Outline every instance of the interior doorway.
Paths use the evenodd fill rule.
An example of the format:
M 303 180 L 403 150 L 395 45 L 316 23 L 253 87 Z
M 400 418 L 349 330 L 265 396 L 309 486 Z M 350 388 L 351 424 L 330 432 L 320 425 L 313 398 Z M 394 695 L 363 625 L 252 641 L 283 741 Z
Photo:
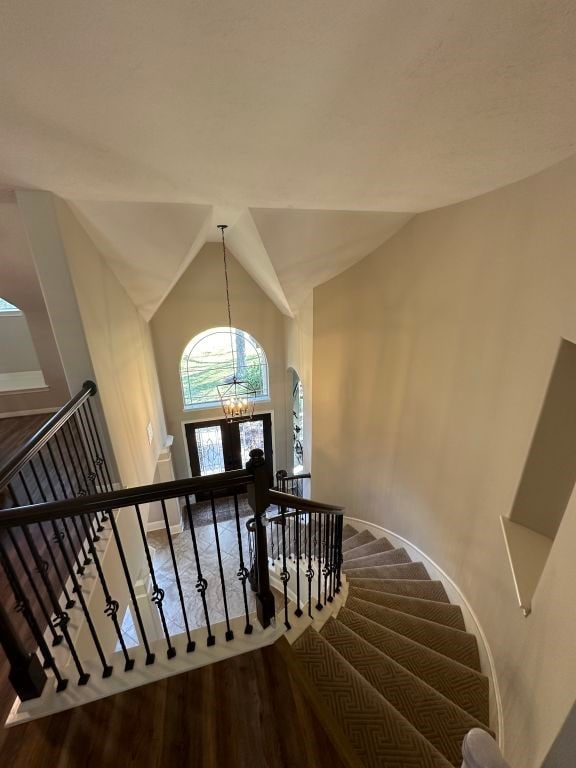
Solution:
M 229 423 L 224 419 L 189 423 L 185 423 L 185 431 L 192 476 L 203 476 L 243 468 L 249 459 L 249 453 L 254 448 L 261 448 L 264 452 L 267 467 L 271 484 L 273 477 L 272 417 L 270 413 L 255 415 L 252 420 L 238 423 Z M 207 500 L 208 495 L 196 494 L 197 501 Z M 221 496 L 228 495 L 226 491 L 222 491 Z

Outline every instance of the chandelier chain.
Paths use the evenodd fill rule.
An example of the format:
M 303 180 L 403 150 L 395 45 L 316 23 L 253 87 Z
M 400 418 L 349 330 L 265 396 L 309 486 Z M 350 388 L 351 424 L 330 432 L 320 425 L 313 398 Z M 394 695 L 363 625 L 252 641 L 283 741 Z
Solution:
M 227 255 L 224 231 L 227 227 L 227 225 L 217 225 L 221 232 L 225 278 L 227 309 L 229 330 L 233 370 L 234 381 L 237 377 L 232 328 L 231 311 L 227 265 Z

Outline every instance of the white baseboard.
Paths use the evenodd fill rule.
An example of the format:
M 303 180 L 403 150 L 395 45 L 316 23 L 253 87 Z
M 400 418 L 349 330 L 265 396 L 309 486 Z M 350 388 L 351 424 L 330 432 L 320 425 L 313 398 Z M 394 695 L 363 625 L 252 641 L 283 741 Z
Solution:
M 477 639 L 482 669 L 488 678 L 490 685 L 490 709 L 491 719 L 490 726 L 496 734 L 500 748 L 503 752 L 504 740 L 504 731 L 502 701 L 496 673 L 495 662 L 485 634 L 477 617 L 469 602 L 459 587 L 437 564 L 413 543 L 396 533 L 379 525 L 353 517 L 345 516 L 345 521 L 361 531 L 368 530 L 377 538 L 385 536 L 397 547 L 403 547 L 408 553 L 412 560 L 420 560 L 425 562 L 432 579 L 442 581 L 450 600 L 461 607 L 467 631 L 475 635 Z
M 159 521 L 148 522 L 146 526 L 146 531 L 149 532 L 160 530 L 165 530 L 165 524 L 163 520 Z M 184 525 L 182 521 L 181 522 L 170 526 L 170 530 L 171 534 L 177 534 L 182 533 L 184 529 Z

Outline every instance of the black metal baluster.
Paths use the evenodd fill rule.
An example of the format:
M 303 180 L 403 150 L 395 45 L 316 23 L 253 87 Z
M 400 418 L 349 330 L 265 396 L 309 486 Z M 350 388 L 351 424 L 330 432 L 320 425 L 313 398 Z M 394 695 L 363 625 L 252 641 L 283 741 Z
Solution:
M 325 606 L 327 602 L 328 588 L 328 579 L 330 571 L 329 568 L 330 564 L 329 553 L 329 533 L 330 515 L 327 513 L 325 521 L 324 546 L 324 567 L 322 571 L 324 578 L 324 596 L 323 605 Z
M 116 522 L 114 517 L 113 510 L 108 510 L 108 515 L 117 547 L 133 606 L 139 628 L 141 633 L 142 639 L 146 652 L 146 666 L 155 662 L 155 654 L 151 650 L 144 627 L 140 611 L 132 582 L 126 558 Z
M 102 461 L 99 460 L 98 450 L 88 417 L 88 413 L 86 407 L 86 403 L 84 403 L 77 413 L 78 418 L 82 424 L 83 432 L 89 449 L 94 471 L 100 487 L 100 492 L 107 490 L 106 481 L 102 467 Z
M 303 613 L 300 606 L 300 528 L 300 516 L 298 511 L 296 509 L 296 514 L 294 518 L 295 538 L 295 543 L 296 549 L 295 554 L 296 574 L 297 596 L 297 606 L 295 612 L 296 617 L 301 617 Z
M 175 576 L 184 623 L 187 636 L 187 652 L 193 652 L 195 649 L 195 643 L 191 637 L 187 614 L 185 606 L 185 602 L 178 569 L 176 556 L 165 503 L 165 499 L 160 499 L 165 526 L 170 550 L 173 568 Z
M 312 520 L 311 513 L 308 511 L 308 539 L 307 543 L 308 551 L 308 566 L 305 574 L 308 581 L 308 614 L 311 619 L 312 617 L 312 580 L 314 577 L 314 571 L 312 567 L 312 545 L 311 547 L 312 538 L 311 534 L 312 530 Z
M 124 656 L 125 662 L 124 670 L 129 671 L 133 669 L 134 665 L 134 660 L 129 656 L 117 616 L 119 608 L 119 603 L 112 598 L 105 576 L 102 569 L 98 554 L 94 545 L 90 538 L 89 533 L 88 525 L 84 517 L 81 518 L 94 562 L 104 594 L 106 606 L 104 612 L 112 621 Z
M 83 540 L 80 534 L 75 517 L 71 517 L 72 521 L 75 530 L 78 537 L 84 558 L 84 566 L 90 565 L 91 561 L 85 549 Z M 40 451 L 38 455 L 51 492 L 55 500 L 57 500 L 57 495 L 45 462 Z M 82 571 L 78 571 L 79 575 L 84 574 L 84 567 Z
M 112 673 L 112 667 L 107 662 L 91 616 L 83 594 L 82 589 L 77 579 L 63 541 L 64 537 L 64 533 L 60 532 L 55 521 L 52 521 L 52 525 L 55 539 L 58 543 L 63 557 L 69 570 L 73 584 L 74 592 L 77 596 L 84 615 L 98 655 L 100 659 L 103 669 L 103 678 L 109 677 Z
M 106 487 L 111 493 L 113 490 L 113 485 L 110 473 L 102 443 L 95 419 L 92 407 L 90 400 L 86 401 L 86 402 L 96 438 L 98 446 L 98 456 L 101 460 L 107 483 Z
M 322 577 L 323 572 L 322 569 L 322 522 L 323 514 L 318 512 L 318 525 L 317 548 L 317 560 L 316 564 L 318 576 L 317 583 L 317 600 L 316 609 L 321 611 L 323 607 L 321 599 Z
M 70 491 L 71 492 L 66 494 L 66 498 L 74 497 L 75 495 L 73 483 L 66 463 L 57 432 L 55 436 L 55 441 L 62 464 L 64 468 Z M 77 573 L 81 576 L 84 572 L 84 568 L 80 562 L 78 555 L 78 548 L 73 545 L 73 539 L 69 529 L 64 520 L 63 521 L 63 525 L 76 565 Z
M 99 480 L 94 458 L 83 421 L 80 415 L 80 410 L 74 414 L 74 421 L 78 430 L 79 440 L 86 463 L 87 475 L 84 473 L 89 484 L 91 484 L 94 494 L 98 494 L 98 488 L 96 480 Z M 98 517 L 97 513 L 91 513 L 88 517 L 92 533 L 92 540 L 98 542 L 100 537 L 97 535 L 104 530 Z
M 61 634 L 58 634 L 52 622 L 51 614 L 46 607 L 29 567 L 27 561 L 17 540 L 16 535 L 13 529 L 9 527 L 8 535 L 31 587 L 41 611 L 46 621 L 49 630 L 53 637 L 52 645 L 56 646 L 62 643 L 64 638 Z
M 330 556 L 329 579 L 329 591 L 328 602 L 333 602 L 333 588 L 334 566 L 334 521 L 335 515 L 330 513 L 330 524 L 329 528 L 330 532 Z
M 38 645 L 44 659 L 44 669 L 51 669 L 57 681 L 56 692 L 61 692 L 67 687 L 68 681 L 63 678 L 50 651 L 43 634 L 33 612 L 25 590 L 20 583 L 19 579 L 13 567 L 12 563 L 0 537 L 0 559 L 9 582 L 13 591 L 16 602 L 17 610 L 21 611 L 29 626 L 33 636 Z
M 62 438 L 76 479 L 77 487 L 76 496 L 82 496 L 87 495 L 87 489 L 83 486 L 73 457 L 73 453 L 70 447 L 64 428 L 62 428 Z M 84 565 L 89 565 L 91 561 L 86 551 L 83 538 L 80 534 L 77 524 L 76 519 L 72 517 L 72 523 L 79 541 L 84 560 Z M 68 422 L 65 426 L 67 427 L 72 441 L 73 441 L 73 436 Z M 78 575 L 82 575 L 84 571 L 84 567 L 82 565 L 77 571 Z
M 226 641 L 231 641 L 234 637 L 232 629 L 231 631 L 229 616 L 224 572 L 223 568 L 220 545 L 216 512 L 214 493 L 211 490 L 210 497 L 213 524 L 214 528 L 217 556 L 220 576 L 220 580 L 227 630 L 225 634 Z
M 336 583 L 335 592 L 339 594 L 341 587 L 341 576 L 342 554 L 342 543 L 343 521 L 343 515 L 338 515 L 336 518 L 336 540 L 335 544 L 336 566 Z
M 282 569 L 280 576 L 283 586 L 284 600 L 285 626 L 288 631 L 291 627 L 289 620 L 288 609 L 288 596 L 287 592 L 288 586 L 287 586 L 290 579 L 290 574 L 286 566 L 286 522 L 287 520 L 283 512 L 281 512 L 282 516 Z
M 71 597 L 67 589 L 66 582 L 62 575 L 56 559 L 50 545 L 42 523 L 38 522 L 37 524 L 49 555 L 60 583 L 66 599 L 66 609 L 70 609 L 74 606 L 75 602 Z M 31 458 L 29 465 L 42 499 L 45 503 L 47 499 L 43 489 L 40 483 L 38 475 L 32 459 Z
M 165 592 L 159 586 L 156 579 L 155 571 L 150 553 L 139 505 L 135 503 L 136 514 L 143 544 L 148 565 L 153 587 L 152 595 L 151 599 L 158 609 L 167 644 L 167 658 L 170 659 L 176 655 L 176 649 L 172 644 L 165 617 L 163 607 L 163 603 Z
M 84 487 L 79 486 L 78 495 L 81 496 L 89 494 L 90 482 L 95 493 L 97 493 L 95 481 L 96 474 L 90 472 L 90 467 L 86 467 L 89 471 L 88 475 L 86 474 L 79 451 L 78 452 L 77 442 L 71 427 L 71 421 L 66 424 L 67 425 L 73 449 L 77 459 L 79 468 L 85 483 Z M 93 541 L 98 541 L 99 537 L 95 531 L 92 519 L 89 516 L 90 529 L 91 528 Z M 85 458 L 86 458 L 86 450 L 80 434 L 78 430 L 78 426 L 75 421 L 77 431 L 78 439 L 82 447 Z M 74 468 L 76 473 L 76 468 L 73 461 Z
M 71 654 L 79 675 L 78 685 L 84 685 L 89 681 L 90 674 L 85 672 L 83 668 L 68 630 L 69 616 L 62 608 L 54 591 L 47 573 L 47 563 L 41 559 L 38 553 L 34 542 L 27 525 L 22 525 L 21 529 L 23 533 L 34 561 L 52 605 L 55 616 L 54 623 L 56 627 L 60 628 Z
M 189 523 L 195 558 L 197 573 L 196 589 L 200 596 L 202 601 L 208 635 L 207 640 L 207 645 L 211 646 L 215 644 L 215 638 L 212 634 L 207 603 L 206 599 L 207 581 L 202 574 L 196 537 L 192 517 L 189 494 L 185 494 L 185 504 Z
M 238 497 L 236 491 L 234 494 L 234 505 L 239 555 L 239 568 L 237 575 L 242 585 L 246 622 L 244 633 L 251 634 L 254 627 L 250 624 L 246 584 L 249 574 L 249 570 L 245 567 L 243 549 L 243 545 L 241 533 Z

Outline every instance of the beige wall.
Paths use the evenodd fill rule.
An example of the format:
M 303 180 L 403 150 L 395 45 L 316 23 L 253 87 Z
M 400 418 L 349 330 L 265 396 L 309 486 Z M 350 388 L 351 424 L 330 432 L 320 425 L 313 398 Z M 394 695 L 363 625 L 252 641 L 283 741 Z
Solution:
M 527 620 L 518 609 L 498 517 L 510 513 L 561 339 L 576 341 L 576 159 L 572 159 L 532 178 L 468 202 L 417 216 L 394 238 L 356 266 L 314 291 L 314 495 L 343 502 L 352 514 L 383 525 L 410 539 L 445 569 L 467 596 L 486 632 L 495 657 L 504 706 L 505 751 L 512 765 L 533 768 L 539 766 L 576 697 L 576 610 L 573 592 L 576 581 L 576 499 L 571 498 Z
M 162 407 L 148 326 L 75 217 L 70 208 L 63 200 L 54 199 L 63 242 L 69 263 L 93 368 L 121 480 L 126 487 L 152 483 L 159 453 L 165 443 L 166 433 Z M 152 423 L 153 435 L 152 445 L 148 443 L 147 432 L 148 422 Z
M 312 377 L 313 367 L 313 293 L 310 293 L 301 305 L 293 318 L 284 317 L 286 344 L 286 366 L 295 370 L 299 376 L 303 387 L 304 399 L 304 420 L 303 424 L 304 436 L 304 468 L 306 472 L 311 472 L 312 456 L 312 389 L 313 381 Z M 287 374 L 285 378 L 286 394 L 286 401 L 288 405 L 287 456 L 290 463 L 293 440 L 291 426 L 292 413 L 291 408 L 291 378 Z
M 187 477 L 190 473 L 184 446 L 182 422 L 221 417 L 219 409 L 202 409 L 184 410 L 179 375 L 180 360 L 186 344 L 197 334 L 209 328 L 227 325 L 221 246 L 217 244 L 207 244 L 193 261 L 154 316 L 151 325 L 156 360 L 169 432 L 174 435 L 173 457 L 177 477 Z M 270 403 L 257 403 L 256 412 L 274 411 L 275 468 L 283 468 L 286 463 L 285 396 L 285 364 L 283 316 L 232 255 L 228 263 L 233 325 L 251 334 L 262 346 L 268 359 L 271 397 Z
M 40 391 L 5 393 L 0 394 L 0 414 L 9 414 L 15 412 L 54 409 L 64 404 L 70 396 L 61 359 L 35 267 L 27 236 L 15 194 L 11 192 L 2 192 L 0 196 L 0 295 L 24 311 L 39 362 L 38 369 L 42 369 L 47 388 Z

